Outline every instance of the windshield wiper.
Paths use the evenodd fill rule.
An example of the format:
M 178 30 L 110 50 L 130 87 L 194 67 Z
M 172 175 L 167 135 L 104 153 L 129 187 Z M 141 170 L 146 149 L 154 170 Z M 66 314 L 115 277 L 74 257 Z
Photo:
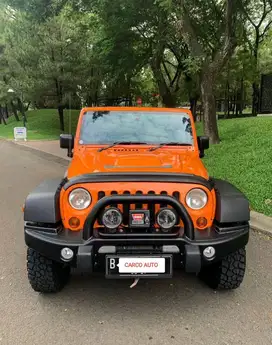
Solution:
M 158 145 L 154 147 L 149 149 L 148 151 L 155 151 L 155 150 L 160 148 L 164 146 L 192 146 L 192 145 L 187 143 L 173 142 L 169 142 L 165 143 L 161 143 Z
M 141 142 L 125 141 L 121 141 L 119 142 L 115 142 L 105 147 L 98 149 L 98 152 L 100 152 L 108 149 L 118 145 L 132 145 L 136 144 L 134 145 L 148 144 L 145 142 Z

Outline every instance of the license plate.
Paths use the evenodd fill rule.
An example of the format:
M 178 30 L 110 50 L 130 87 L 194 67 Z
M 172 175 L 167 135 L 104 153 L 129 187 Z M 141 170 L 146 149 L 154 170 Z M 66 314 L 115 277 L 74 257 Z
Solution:
M 172 276 L 172 255 L 165 255 L 163 256 L 112 256 L 106 256 L 106 276 L 109 278 L 135 277 L 166 278 Z

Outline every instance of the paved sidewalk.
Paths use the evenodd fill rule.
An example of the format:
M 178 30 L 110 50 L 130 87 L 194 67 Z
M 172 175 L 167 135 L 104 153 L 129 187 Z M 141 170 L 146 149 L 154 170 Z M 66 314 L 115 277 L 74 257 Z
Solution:
M 14 143 L 33 149 L 44 152 L 48 154 L 56 156 L 66 160 L 70 162 L 71 159 L 67 157 L 67 150 L 60 148 L 58 139 L 53 141 L 26 141 L 28 142 L 19 141 L 17 142 L 13 141 Z M 252 229 L 266 234 L 272 237 L 272 218 L 256 212 L 251 210 L 251 219 L 250 224 Z
M 12 141 L 18 145 L 22 145 L 30 148 L 48 153 L 64 159 L 70 160 L 71 159 L 67 157 L 67 150 L 63 149 L 60 148 L 60 145 L 59 140 L 55 140 L 49 141 L 50 140 L 45 141 L 41 141 L 36 140 L 38 141 L 16 141 L 18 142 Z

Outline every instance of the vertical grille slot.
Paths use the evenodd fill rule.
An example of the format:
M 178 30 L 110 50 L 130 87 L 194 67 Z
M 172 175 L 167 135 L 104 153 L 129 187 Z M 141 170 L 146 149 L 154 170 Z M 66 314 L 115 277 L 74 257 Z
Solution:
M 142 209 L 143 208 L 143 204 L 141 203 L 136 203 L 135 206 L 136 209 Z M 141 195 L 144 193 L 141 191 L 136 191 L 136 195 Z
M 105 192 L 101 191 L 99 191 L 98 194 L 98 200 L 102 199 L 105 195 Z
M 151 226 L 154 226 L 155 222 L 155 206 L 154 204 L 150 204 L 148 207 L 148 208 L 150 212 L 150 222 Z M 153 195 L 156 193 L 153 191 L 148 191 L 148 195 Z
M 177 200 L 179 201 L 180 199 L 180 193 L 178 191 L 174 191 L 176 192 L 173 192 L 173 197 Z
M 174 198 L 178 201 L 180 201 L 180 193 L 178 191 L 174 191 L 176 192 L 172 192 L 174 193 L 172 194 Z M 177 217 L 176 226 L 180 223 L 180 219 L 181 218 Z
M 99 191 L 98 194 L 98 200 L 103 199 L 101 198 L 105 197 L 105 192 L 101 191 Z M 97 221 L 99 225 L 103 225 L 102 220 L 102 214 L 100 214 L 97 219 Z
M 118 195 L 118 192 L 116 191 L 111 191 L 111 195 Z M 114 207 L 118 207 L 118 205 L 116 204 L 112 204 L 109 206 Z
M 124 204 L 123 207 L 123 223 L 124 225 L 128 225 L 129 221 L 129 215 L 130 205 L 128 204 Z M 130 192 L 128 191 L 124 191 L 123 194 L 126 195 L 130 195 Z
M 160 195 L 166 195 L 167 196 L 168 195 L 166 191 L 162 191 L 161 190 Z M 167 206 L 167 204 L 162 203 L 161 205 L 160 203 L 160 208 L 168 207 Z

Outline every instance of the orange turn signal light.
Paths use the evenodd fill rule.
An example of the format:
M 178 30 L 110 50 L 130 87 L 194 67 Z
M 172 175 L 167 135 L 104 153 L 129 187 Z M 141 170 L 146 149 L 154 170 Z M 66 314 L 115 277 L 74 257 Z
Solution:
M 196 223 L 199 229 L 200 228 L 204 228 L 206 227 L 208 222 L 206 218 L 205 217 L 201 217 L 197 219 Z
M 71 228 L 78 228 L 80 224 L 80 220 L 76 217 L 73 217 L 69 219 L 69 224 Z

